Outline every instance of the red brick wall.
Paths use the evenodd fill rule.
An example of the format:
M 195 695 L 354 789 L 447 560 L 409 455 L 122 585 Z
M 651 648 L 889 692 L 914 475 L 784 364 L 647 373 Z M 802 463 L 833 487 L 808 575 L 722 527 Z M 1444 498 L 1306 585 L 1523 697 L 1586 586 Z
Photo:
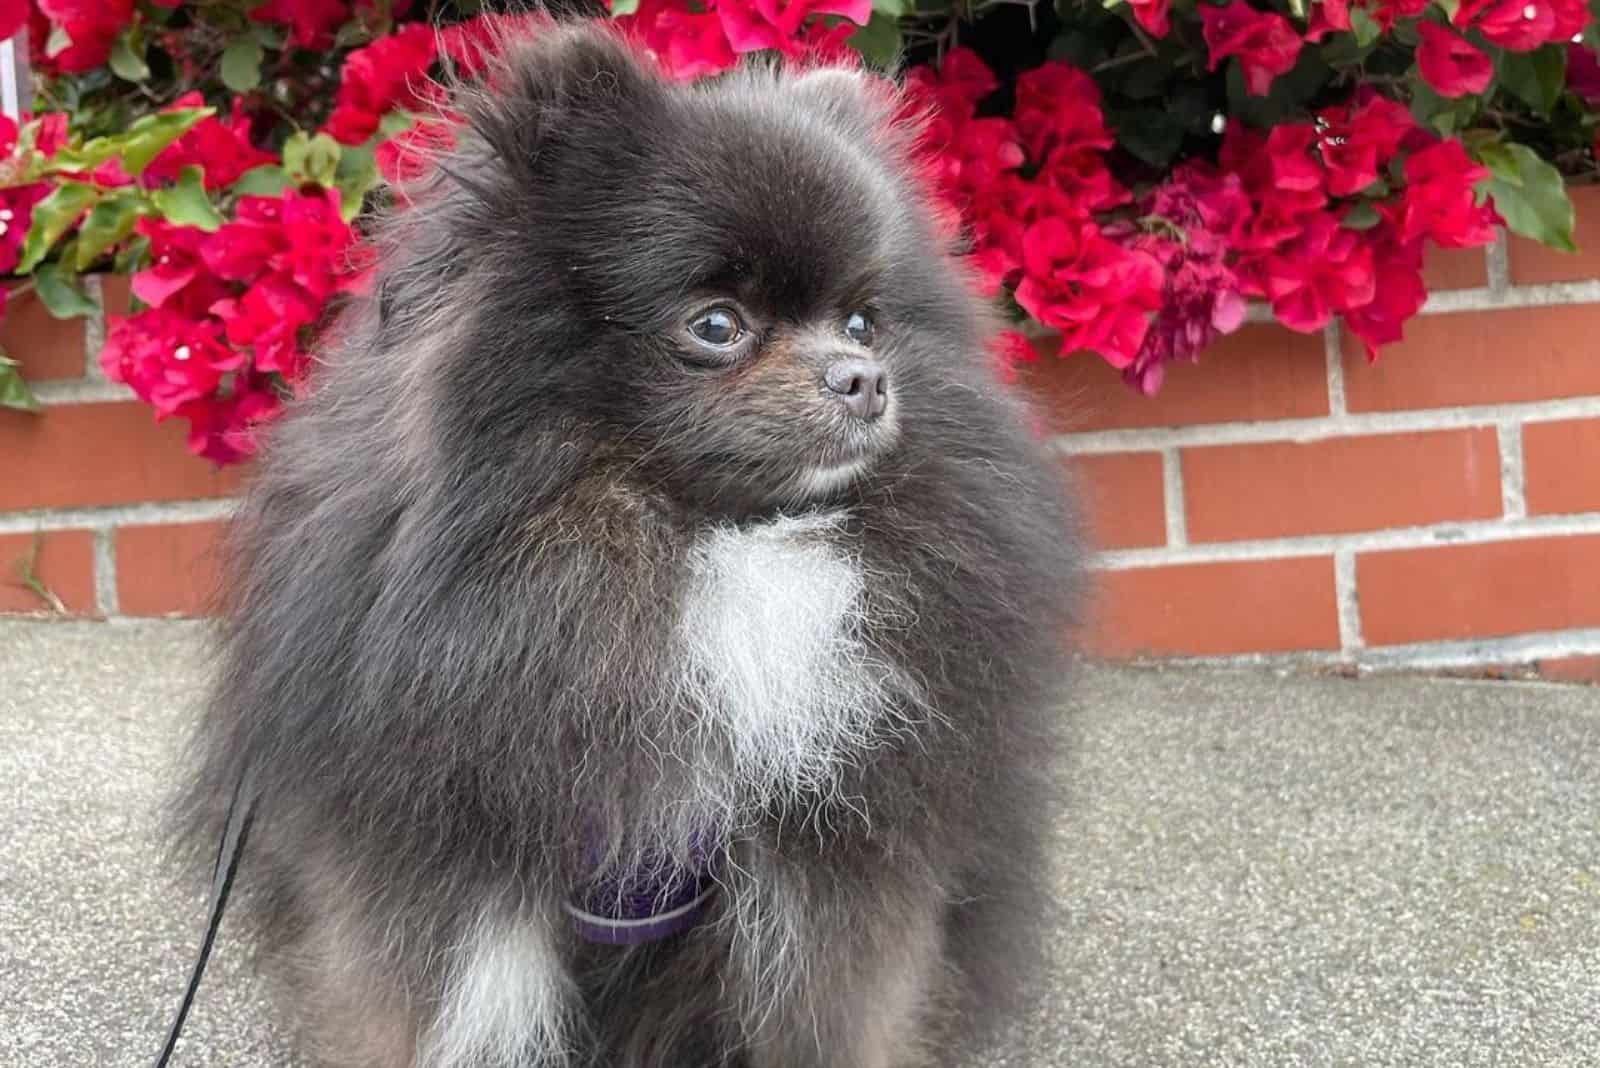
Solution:
M 218 469 L 185 451 L 183 422 L 155 423 L 150 410 L 123 387 L 104 379 L 94 358 L 104 331 L 103 316 L 58 323 L 29 295 L 12 300 L 0 325 L 0 345 L 18 361 L 44 409 L 39 415 L 0 410 L 0 456 L 5 458 L 5 474 L 0 479 L 0 612 L 64 609 L 74 614 L 103 616 L 193 613 L 202 609 L 214 576 L 214 538 L 241 488 L 241 471 Z M 125 279 L 91 280 L 112 313 L 126 309 Z
M 1543 662 L 1553 675 L 1600 676 L 1600 189 L 1576 190 L 1583 255 L 1565 256 L 1513 238 L 1485 252 L 1448 252 L 1428 264 L 1432 298 L 1403 341 L 1372 367 L 1335 329 L 1310 337 L 1257 321 L 1206 353 L 1198 366 L 1177 365 L 1159 397 L 1140 398 L 1095 357 L 1047 359 L 1024 378 L 1047 402 L 1057 446 L 1076 475 L 1089 504 L 1099 591 L 1086 637 L 1102 654 L 1219 657 L 1277 655 L 1339 663 L 1438 665 Z M 41 417 L 0 411 L 0 451 L 9 473 L 0 482 L 0 612 L 37 610 L 57 602 L 68 612 L 111 616 L 192 613 L 203 609 L 216 565 L 212 546 L 242 484 L 239 471 L 216 471 L 184 451 L 180 424 L 161 424 L 93 365 L 104 322 L 60 325 L 24 298 L 7 313 L 0 335 L 47 407 Z M 125 282 L 107 279 L 107 302 L 114 311 L 125 302 Z
M 1548 662 L 1552 674 L 1589 678 L 1600 668 L 1600 395 L 1600 188 L 1576 189 L 1583 255 L 1563 255 L 1512 237 L 1486 252 L 1450 252 L 1429 264 L 1430 304 L 1374 367 L 1335 326 L 1319 336 L 1299 336 L 1270 323 L 1253 323 L 1190 366 L 1175 367 L 1162 394 L 1150 402 L 1121 388 L 1115 372 L 1093 358 L 1047 359 L 1024 378 L 1054 412 L 1056 443 L 1083 487 L 1099 551 L 1097 605 L 1085 634 L 1093 649 L 1112 656 L 1227 656 L 1290 653 L 1331 662 L 1430 666 Z

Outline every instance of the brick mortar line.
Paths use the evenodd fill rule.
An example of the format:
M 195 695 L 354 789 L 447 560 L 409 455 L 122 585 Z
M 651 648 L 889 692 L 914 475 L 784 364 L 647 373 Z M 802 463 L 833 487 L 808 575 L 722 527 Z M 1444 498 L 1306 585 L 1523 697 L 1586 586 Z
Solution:
M 1305 443 L 1348 437 L 1503 426 L 1507 424 L 1600 418 L 1600 395 L 1570 398 L 1386 412 L 1351 413 L 1294 419 L 1220 422 L 1171 427 L 1125 428 L 1056 434 L 1051 443 L 1058 452 L 1069 455 L 1135 451 L 1152 451 L 1166 448 L 1283 442 Z
M 1161 455 L 1166 543 L 1170 547 L 1183 547 L 1188 545 L 1188 536 L 1186 522 L 1186 496 L 1179 457 L 1176 449 L 1163 449 Z
M 1505 232 L 1501 230 L 1496 233 L 1495 239 L 1487 249 L 1485 259 L 1487 284 L 1490 291 L 1498 294 L 1508 291 L 1511 287 L 1509 263 L 1508 242 Z
M 1190 544 L 1180 548 L 1157 548 L 1102 550 L 1094 556 L 1093 567 L 1108 571 L 1183 564 L 1268 561 L 1313 556 L 1483 544 L 1548 537 L 1600 535 L 1600 511 L 1570 515 L 1464 521 L 1371 531 Z
M 16 511 L 0 513 L 0 534 L 86 529 L 96 530 L 133 525 L 157 525 L 212 521 L 229 518 L 239 503 L 236 499 L 224 498 L 144 503 L 126 505 Z
M 1158 658 L 1160 663 L 1223 667 L 1354 667 L 1362 671 L 1391 671 L 1481 667 L 1496 664 L 1517 664 L 1576 656 L 1600 655 L 1600 628 L 1582 628 L 1569 630 L 1537 632 L 1477 639 L 1445 639 L 1348 651 L 1305 651 L 1274 653 L 1242 653 L 1233 655 Z
M 1365 645 L 1359 608 L 1359 592 L 1356 576 L 1354 552 L 1343 550 L 1334 553 L 1336 603 L 1341 649 L 1349 654 L 1362 649 Z
M 120 614 L 114 539 L 115 527 L 110 524 L 95 529 L 93 535 L 93 549 L 94 585 L 97 611 L 100 615 L 109 618 Z
M 84 277 L 84 286 L 86 293 L 94 303 L 95 309 L 84 321 L 85 362 L 84 375 L 88 381 L 106 382 L 99 360 L 106 336 L 107 328 L 102 280 L 100 276 L 92 274 Z
M 1323 329 L 1324 350 L 1330 415 L 1335 417 L 1346 416 L 1348 412 L 1343 371 L 1341 326 L 1335 320 Z
M 128 386 L 100 378 L 83 378 L 32 383 L 31 387 L 35 396 L 43 406 L 48 407 L 95 403 L 137 401 L 137 396 Z
M 1503 512 L 1507 519 L 1520 519 L 1528 517 L 1525 494 L 1525 464 L 1520 423 L 1508 422 L 1497 427 L 1497 439 L 1500 455 L 1500 473 Z

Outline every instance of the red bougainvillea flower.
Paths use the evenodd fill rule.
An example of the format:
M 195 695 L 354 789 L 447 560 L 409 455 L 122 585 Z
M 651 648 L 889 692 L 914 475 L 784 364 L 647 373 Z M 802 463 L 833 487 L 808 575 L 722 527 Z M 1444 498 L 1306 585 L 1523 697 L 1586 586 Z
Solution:
M 1320 213 L 1327 200 L 1323 168 L 1310 154 L 1318 132 L 1310 123 L 1294 123 L 1276 127 L 1268 137 L 1235 123 L 1229 126 L 1218 158 L 1223 171 L 1238 176 L 1251 202 L 1251 210 L 1230 235 L 1235 250 L 1241 253 L 1270 252 L 1299 234 L 1307 218 Z M 1258 295 L 1261 291 L 1246 263 L 1240 264 L 1241 278 L 1247 292 Z
M 1484 92 L 1493 77 L 1493 64 L 1489 57 L 1452 30 L 1442 25 L 1424 20 L 1417 23 L 1420 41 L 1417 53 L 1417 63 L 1424 81 L 1442 96 L 1452 98 Z
M 509 36 L 525 37 L 546 27 L 549 21 L 548 16 L 537 14 L 508 15 L 491 13 L 479 15 L 465 21 L 442 28 L 438 34 L 438 50 L 450 60 L 458 74 L 470 77 L 479 74 L 498 49 L 501 40 Z
M 646 53 L 654 57 L 668 76 L 682 82 L 727 71 L 738 62 L 737 56 L 728 41 L 722 21 L 714 11 L 691 11 L 683 0 L 641 0 L 635 12 L 620 21 L 623 32 L 639 44 Z
M 1567 86 L 1592 108 L 1600 107 L 1600 59 L 1585 45 L 1573 43 L 1568 45 Z
M 69 119 L 65 113 L 51 112 L 39 117 L 35 141 L 36 147 L 46 156 L 53 156 L 62 147 L 67 144 L 69 137 Z
M 1170 30 L 1170 20 L 1169 16 L 1171 0 L 1128 0 L 1130 9 L 1138 23 L 1154 37 L 1165 37 Z
M 1249 213 L 1251 205 L 1236 175 L 1221 175 L 1206 163 L 1192 162 L 1179 167 L 1170 178 L 1140 201 L 1137 215 L 1145 225 L 1125 224 L 1120 233 L 1129 245 L 1153 256 L 1162 266 L 1165 280 L 1160 306 L 1134 361 L 1123 370 L 1125 381 L 1149 395 L 1163 384 L 1166 364 L 1178 359 L 1196 360 L 1200 351 L 1220 335 L 1231 333 L 1242 324 L 1247 306 L 1236 275 L 1227 262 L 1232 250 L 1229 236 Z
M 302 376 L 309 358 L 300 347 L 300 330 L 317 321 L 322 311 L 321 304 L 284 276 L 270 273 L 249 287 L 241 298 L 221 300 L 209 309 L 224 325 L 227 339 L 232 345 L 252 348 L 252 364 L 257 371 L 277 373 L 294 382 Z
M 1373 300 L 1361 306 L 1347 310 L 1343 317 L 1344 323 L 1363 344 L 1369 361 L 1376 360 L 1378 347 L 1401 340 L 1403 334 L 1403 324 L 1420 310 L 1426 298 L 1426 291 L 1421 272 L 1423 260 L 1422 241 L 1401 242 L 1388 224 L 1384 223 L 1364 233 L 1367 243 L 1372 250 L 1376 285 Z
M 942 190 L 959 203 L 963 203 L 978 191 L 994 184 L 1002 173 L 1020 168 L 1027 161 L 1014 125 L 1010 120 L 1000 118 L 971 119 L 954 130 L 951 141 L 939 155 L 936 176 Z
M 141 399 L 152 405 L 160 419 L 174 416 L 184 404 L 211 396 L 219 387 L 225 374 L 242 366 L 243 356 L 220 340 L 215 320 L 187 316 L 167 307 L 147 309 L 129 317 L 113 317 L 107 339 L 99 360 L 108 378 L 129 385 Z
M 82 73 L 103 66 L 107 61 L 116 38 L 133 18 L 134 0 L 36 0 L 36 8 L 43 21 L 32 22 L 31 49 L 35 65 L 49 73 Z M 50 43 L 64 34 L 69 43 L 64 47 L 55 47 Z
M 244 197 L 237 208 L 236 217 L 199 242 L 199 252 L 206 268 L 219 279 L 235 282 L 249 282 L 265 272 L 273 270 L 286 246 L 286 238 L 280 225 L 281 207 L 277 198 L 259 197 Z
M 0 39 L 8 39 L 16 35 L 28 22 L 31 4 L 27 0 L 0 0 Z
M 1276 254 L 1265 257 L 1259 267 L 1262 286 L 1271 303 L 1275 317 L 1292 330 L 1311 333 L 1328 324 L 1334 314 L 1369 303 L 1375 295 L 1375 278 L 1372 253 L 1359 232 L 1345 228 L 1326 213 L 1309 218 L 1298 239 Z
M 273 154 L 256 148 L 251 142 L 250 122 L 243 112 L 243 98 L 235 98 L 228 119 L 214 115 L 203 119 L 154 158 L 140 176 L 141 184 L 148 187 L 175 181 L 184 166 L 197 165 L 203 168 L 205 188 L 212 190 L 228 188 L 249 169 L 278 161 Z M 198 90 L 182 95 L 163 111 L 206 106 Z
M 10 273 L 17 266 L 21 249 L 32 223 L 32 216 L 35 205 L 51 192 L 51 186 L 46 183 L 34 183 L 29 185 L 0 188 L 0 273 Z
M 1583 0 L 1463 0 L 1452 21 L 1458 26 L 1475 28 L 1489 43 L 1513 51 L 1530 51 L 1545 43 L 1565 41 L 1583 28 L 1587 17 Z
M 458 123 L 450 119 L 434 120 L 430 118 L 420 120 L 411 127 L 378 145 L 374 154 L 380 172 L 390 185 L 401 185 L 422 177 L 430 171 L 436 159 L 455 145 Z
M 412 107 L 422 102 L 428 85 L 427 74 L 436 56 L 437 37 L 432 27 L 424 23 L 409 23 L 396 32 L 348 54 L 345 60 L 335 108 L 324 128 L 336 140 L 349 145 L 362 144 L 375 133 L 383 116 L 393 110 Z
M 1005 330 L 996 335 L 990 349 L 995 362 L 995 369 L 1002 381 L 1013 382 L 1018 378 L 1019 365 L 1038 362 L 1039 356 L 1038 351 L 1027 336 L 1016 330 Z
M 1057 148 L 1103 150 L 1116 143 L 1106 127 L 1100 105 L 1100 93 L 1096 84 L 1086 73 L 1060 62 L 1050 61 L 1020 75 L 1017 81 L 1014 117 L 1017 128 L 1031 157 L 1038 161 Z
M 136 231 L 150 241 L 151 265 L 133 275 L 130 288 L 140 300 L 155 308 L 162 308 L 184 317 L 200 317 L 211 303 L 225 295 L 221 281 L 212 274 L 203 260 L 201 250 L 211 236 L 199 228 L 173 224 L 157 218 L 143 218 L 136 224 Z
M 281 400 L 270 379 L 263 375 L 240 374 L 234 378 L 230 395 L 201 398 L 183 405 L 176 413 L 189 420 L 188 446 L 191 452 L 220 465 L 240 462 L 253 456 L 257 448 L 256 428 L 278 415 L 281 410 Z
M 937 107 L 947 118 L 956 119 L 970 117 L 977 105 L 999 87 L 999 81 L 977 53 L 964 46 L 958 46 L 947 53 L 937 68 L 926 66 L 915 67 L 906 75 L 907 90 L 912 96 L 923 98 Z
M 1409 110 L 1399 103 L 1373 93 L 1360 102 L 1326 109 L 1317 115 L 1317 150 L 1327 174 L 1328 192 L 1335 196 L 1351 196 L 1372 184 L 1398 151 L 1405 138 L 1417 128 Z
M 321 300 L 349 289 L 354 265 L 351 254 L 355 239 L 354 229 L 342 219 L 340 208 L 340 193 L 335 189 L 314 189 L 310 191 L 289 191 L 281 199 L 281 220 L 286 243 L 284 252 L 273 262 L 316 299 Z
M 1425 236 L 1445 248 L 1480 247 L 1492 241 L 1497 216 L 1490 204 L 1477 205 L 1473 186 L 1490 175 L 1487 168 L 1473 162 L 1460 142 L 1451 140 L 1440 142 L 1408 157 L 1403 168 L 1407 184 L 1398 202 L 1387 203 L 1378 208 L 1394 223 L 1399 241 L 1404 244 Z
M 1075 207 L 1072 213 L 1106 210 L 1129 202 L 1132 196 L 1112 175 L 1101 152 L 1091 150 L 1071 150 L 1063 148 L 1054 151 L 1044 160 L 1035 179 L 1037 183 L 1057 190 Z
M 1104 237 L 1095 222 L 1051 217 L 1031 225 L 1023 236 L 1024 273 L 1015 293 L 1018 303 L 1041 323 L 1061 330 L 1063 351 L 1092 350 L 1120 369 L 1132 363 L 1150 325 L 1148 314 L 1159 306 L 1162 286 L 1161 269 L 1153 257 L 1124 247 Z
M 1266 96 L 1274 79 L 1294 68 L 1302 43 L 1302 38 L 1287 19 L 1275 13 L 1258 11 L 1243 0 L 1233 0 L 1225 6 L 1201 5 L 1200 12 L 1203 24 L 1203 36 L 1209 52 L 1209 69 L 1215 70 L 1226 57 L 1237 57 L 1241 63 L 1248 92 L 1252 95 Z
M 1349 32 L 1352 27 L 1349 1 L 1345 0 L 1322 0 L 1311 5 L 1304 36 L 1307 41 L 1319 42 L 1330 33 L 1339 32 Z
M 251 8 L 249 16 L 253 21 L 286 25 L 289 29 L 288 44 L 311 49 L 325 49 L 333 44 L 334 30 L 348 18 L 350 10 L 344 0 L 267 0 Z
M 735 52 L 742 53 L 771 49 L 787 54 L 796 54 L 800 51 L 798 40 L 802 25 L 813 16 L 836 15 L 863 26 L 871 16 L 871 0 L 717 0 L 715 7 L 729 43 Z

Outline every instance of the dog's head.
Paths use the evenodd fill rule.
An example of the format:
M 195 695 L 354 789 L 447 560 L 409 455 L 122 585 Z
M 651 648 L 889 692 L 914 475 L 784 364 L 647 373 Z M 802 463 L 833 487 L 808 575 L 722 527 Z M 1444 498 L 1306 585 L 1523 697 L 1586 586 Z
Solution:
M 971 298 L 908 170 L 908 131 L 895 120 L 895 98 L 887 81 L 847 69 L 751 67 L 700 85 L 672 83 L 615 33 L 589 25 L 546 26 L 512 48 L 463 107 L 469 122 L 459 151 L 441 162 L 441 195 L 422 199 L 418 248 L 397 241 L 385 300 L 395 311 L 384 329 L 401 342 L 421 331 L 448 331 L 455 339 L 438 365 L 452 449 L 514 448 L 518 434 L 559 425 L 575 444 L 624 461 L 683 501 L 730 512 L 789 507 L 848 493 L 891 455 L 924 401 L 943 386 L 939 366 L 979 359 L 978 323 Z

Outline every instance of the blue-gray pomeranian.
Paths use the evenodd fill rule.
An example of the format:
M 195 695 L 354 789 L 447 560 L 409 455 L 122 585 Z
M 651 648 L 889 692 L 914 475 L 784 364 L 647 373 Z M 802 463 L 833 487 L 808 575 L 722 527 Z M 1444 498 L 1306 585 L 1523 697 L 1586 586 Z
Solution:
M 1053 735 L 1079 557 L 1060 473 L 985 355 L 992 325 L 912 170 L 913 129 L 873 78 L 844 69 L 746 69 L 705 84 L 673 84 L 609 30 L 565 22 L 516 41 L 478 89 L 462 90 L 460 142 L 385 226 L 372 296 L 347 312 L 310 391 L 274 431 L 233 536 L 218 680 L 193 739 L 194 766 L 177 806 L 180 840 L 209 862 L 236 782 L 252 767 L 256 818 L 240 875 L 247 926 L 308 1055 L 319 1064 L 365 1068 L 889 1068 L 961 1063 L 1014 1002 L 1038 944 Z

